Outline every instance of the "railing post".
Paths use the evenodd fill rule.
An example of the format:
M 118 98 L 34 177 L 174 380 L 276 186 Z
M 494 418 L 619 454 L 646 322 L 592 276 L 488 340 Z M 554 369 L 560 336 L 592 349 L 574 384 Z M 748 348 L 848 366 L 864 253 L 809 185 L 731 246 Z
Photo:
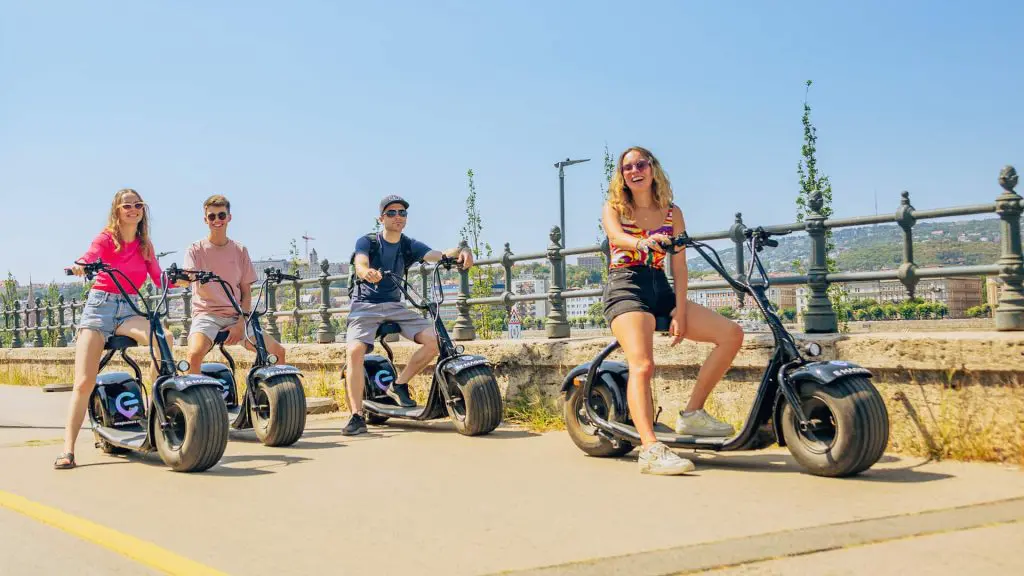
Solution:
M 1022 252 L 1020 221 L 1022 212 L 1022 197 L 1014 191 L 1018 181 L 1018 174 L 1012 166 L 1005 166 L 1001 172 L 999 182 L 1004 191 L 996 200 L 997 212 L 1001 219 L 1001 256 L 998 262 L 1000 269 L 999 276 L 1003 283 L 995 313 L 996 329 L 1002 331 L 1015 331 L 1024 330 L 1024 277 L 1024 258 Z
M 804 328 L 806 333 L 836 333 L 838 327 L 836 315 L 827 293 L 829 285 L 827 278 L 827 254 L 825 218 L 820 212 L 823 206 L 823 200 L 820 192 L 816 190 L 808 202 L 810 211 L 805 220 L 805 228 L 811 240 L 811 255 L 808 271 L 808 284 L 810 291 L 807 311 L 804 317 Z
M 33 342 L 35 347 L 43 347 L 42 328 L 42 301 L 40 297 L 35 298 L 35 305 L 34 314 L 35 318 L 34 337 Z
M 550 243 L 547 250 L 548 259 L 551 265 L 551 284 L 548 292 L 549 310 L 545 324 L 546 338 L 569 338 L 571 330 L 566 318 L 562 293 L 564 286 L 564 258 L 561 247 L 561 231 L 557 225 L 550 230 Z
M 70 332 L 72 340 L 75 339 L 77 330 L 77 298 L 72 298 L 70 306 L 71 316 L 70 328 Z
M 455 341 L 474 340 L 476 336 L 475 331 L 470 314 L 470 307 L 468 303 L 469 295 L 469 281 L 468 270 L 460 270 L 460 289 L 456 302 L 458 311 L 456 321 L 453 328 L 453 337 Z M 460 247 L 468 246 L 466 242 L 461 241 Z
M 746 225 L 743 222 L 741 213 L 737 211 L 733 225 L 730 228 L 730 239 L 734 242 L 735 248 L 736 273 L 735 278 L 742 283 L 746 283 L 747 279 L 745 261 L 744 245 Z M 743 307 L 745 303 L 745 298 L 746 294 L 743 292 L 736 292 L 738 300 L 738 306 Z
M 295 302 L 292 312 L 294 338 L 296 343 L 300 343 L 300 325 L 301 316 L 299 315 L 300 307 L 300 287 L 297 280 L 293 280 L 292 284 Z
M 269 283 L 267 289 L 267 312 L 265 318 L 267 322 L 267 332 L 277 341 L 281 342 L 281 335 L 278 327 L 276 314 L 277 310 L 276 299 L 277 284 Z
M 916 274 L 917 266 L 914 262 L 912 229 L 916 222 L 914 214 L 914 208 L 910 203 L 908 191 L 902 191 L 900 206 L 896 213 L 896 221 L 902 230 L 904 235 L 903 256 L 903 261 L 897 272 L 898 278 L 908 291 L 910 298 L 914 298 L 916 289 L 919 279 Z
M 504 276 L 505 290 L 503 296 L 503 302 L 506 309 L 506 323 L 511 319 L 512 303 L 511 297 L 512 297 L 511 287 L 512 283 L 512 268 L 514 264 L 512 260 L 513 254 L 510 249 L 510 244 L 506 242 L 504 246 L 504 250 L 501 261 L 504 271 Z
M 182 331 L 178 339 L 178 344 L 181 346 L 187 346 L 192 321 L 191 302 L 192 293 L 191 284 L 188 285 L 182 292 L 183 315 L 182 326 Z
M 16 300 L 14 303 L 13 318 L 14 323 L 11 348 L 21 348 L 23 344 L 20 332 L 20 302 Z
M 320 264 L 321 272 L 319 280 L 321 289 L 321 305 L 319 310 L 321 321 L 316 334 L 318 343 L 330 343 L 334 341 L 335 337 L 335 332 L 330 320 L 330 313 L 328 312 L 330 300 L 330 282 L 328 278 L 329 263 L 327 259 L 323 259 Z
M 46 321 L 45 331 L 51 347 L 56 347 L 56 336 L 54 332 L 54 303 L 47 297 L 45 309 Z
M 420 263 L 419 268 L 419 274 L 421 279 L 422 295 L 426 298 L 433 298 L 428 292 L 429 290 L 428 283 L 428 274 L 426 266 Z M 421 315 L 425 318 L 429 318 L 429 312 L 426 310 L 421 310 Z M 440 289 L 443 291 L 443 285 Z
M 0 339 L 0 347 L 3 347 L 7 340 L 7 334 L 9 334 L 9 307 L 5 304 L 3 307 L 3 317 L 4 327 L 2 331 L 4 337 Z
M 56 343 L 56 346 L 61 347 L 67 347 L 68 344 L 65 327 L 65 300 L 63 294 L 58 295 L 58 325 L 57 327 L 58 331 Z

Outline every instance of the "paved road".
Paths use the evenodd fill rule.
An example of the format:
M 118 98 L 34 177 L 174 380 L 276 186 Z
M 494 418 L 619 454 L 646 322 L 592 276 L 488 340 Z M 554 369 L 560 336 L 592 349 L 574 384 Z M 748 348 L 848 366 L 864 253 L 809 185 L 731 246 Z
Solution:
M 638 475 L 634 453 L 616 461 L 583 457 L 564 433 L 538 434 L 504 427 L 485 438 L 462 438 L 445 423 L 375 427 L 364 437 L 340 436 L 341 419 L 311 416 L 304 439 L 289 449 L 264 448 L 250 432 L 234 432 L 222 462 L 202 475 L 171 473 L 155 456 L 107 457 L 92 448 L 89 430 L 80 437 L 77 470 L 54 472 L 67 393 L 45 394 L 36 389 L 0 387 L 0 572 L 7 574 L 71 573 L 100 574 L 149 574 L 154 548 L 167 556 L 167 572 L 187 561 L 229 574 L 490 574 L 504 571 L 545 574 L 664 574 L 720 568 L 724 574 L 791 574 L 1024 573 L 1024 474 L 1014 467 L 946 462 L 932 463 L 886 456 L 878 466 L 857 479 L 831 480 L 803 475 L 784 450 L 699 457 L 697 472 L 687 477 L 662 478 Z M 125 557 L 125 548 L 138 551 L 139 558 Z

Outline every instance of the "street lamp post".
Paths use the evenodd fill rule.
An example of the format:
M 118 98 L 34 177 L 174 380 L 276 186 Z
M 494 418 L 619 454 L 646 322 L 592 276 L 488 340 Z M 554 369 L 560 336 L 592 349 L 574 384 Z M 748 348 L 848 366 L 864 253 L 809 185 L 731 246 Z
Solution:
M 564 190 L 564 167 L 589 161 L 589 159 L 571 160 L 567 157 L 566 160 L 555 163 L 554 167 L 558 168 L 560 193 L 560 219 L 561 239 L 562 249 L 566 248 L 567 244 L 567 237 L 565 227 L 565 213 Z

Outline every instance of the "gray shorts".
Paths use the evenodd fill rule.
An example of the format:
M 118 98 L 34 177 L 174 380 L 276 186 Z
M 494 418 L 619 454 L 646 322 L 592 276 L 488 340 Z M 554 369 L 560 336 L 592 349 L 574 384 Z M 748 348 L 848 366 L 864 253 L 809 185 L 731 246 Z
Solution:
M 114 335 L 117 328 L 129 319 L 138 316 L 132 309 L 126 298 L 120 294 L 115 294 L 93 289 L 89 291 L 81 316 L 77 325 L 77 329 L 91 329 L 101 333 L 108 339 Z M 136 296 L 131 299 L 136 305 L 140 304 Z
M 220 331 L 227 330 L 236 324 L 239 318 L 237 315 L 232 317 L 222 317 L 209 314 L 199 314 L 192 318 L 189 334 L 189 338 L 195 334 L 204 334 L 212 343 Z
M 422 317 L 417 311 L 408 308 L 401 302 L 370 303 L 355 301 L 351 305 L 351 311 L 348 319 L 346 340 L 350 342 L 357 340 L 369 344 L 374 342 L 377 329 L 382 323 L 390 321 L 398 323 L 401 328 L 401 334 L 409 340 L 414 340 L 415 336 L 425 330 L 429 330 L 433 335 L 433 326 L 431 321 Z

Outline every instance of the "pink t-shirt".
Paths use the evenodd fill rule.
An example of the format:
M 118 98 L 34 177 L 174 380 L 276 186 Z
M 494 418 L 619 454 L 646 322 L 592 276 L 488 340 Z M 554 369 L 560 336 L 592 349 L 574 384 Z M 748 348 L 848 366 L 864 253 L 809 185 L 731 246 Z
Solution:
M 216 274 L 228 284 L 236 301 L 241 305 L 242 289 L 248 290 L 250 285 L 256 280 L 256 273 L 246 248 L 242 245 L 229 239 L 225 246 L 216 246 L 207 239 L 203 239 L 192 244 L 187 251 L 184 261 L 184 268 L 207 271 Z M 221 284 L 214 282 L 203 284 L 196 282 L 192 285 L 193 292 L 192 303 L 193 314 L 209 314 L 221 317 L 237 317 L 237 312 L 232 305 Z
M 151 246 L 148 260 L 142 256 L 138 237 L 130 243 L 122 243 L 120 250 L 116 250 L 112 233 L 105 229 L 94 238 L 88 250 L 79 260 L 88 263 L 92 263 L 99 259 L 124 273 L 137 288 L 142 286 L 148 275 L 158 288 L 162 288 L 161 270 Z M 107 272 L 103 272 L 96 275 L 93 289 L 116 294 L 121 294 Z M 127 294 L 137 294 L 137 290 L 124 281 L 123 276 L 116 276 Z

